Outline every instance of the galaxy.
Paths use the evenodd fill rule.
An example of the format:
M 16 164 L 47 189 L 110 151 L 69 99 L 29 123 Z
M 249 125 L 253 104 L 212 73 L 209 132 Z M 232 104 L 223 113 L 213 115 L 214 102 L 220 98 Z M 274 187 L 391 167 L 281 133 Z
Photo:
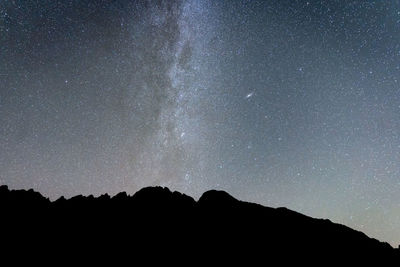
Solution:
M 225 190 L 237 198 L 273 207 L 285 207 L 318 218 L 326 218 L 346 225 L 397 247 L 400 239 L 400 0 L 377 1 L 311 0 L 239 1 L 183 0 L 179 1 L 127 0 L 102 1 L 88 0 L 2 0 L 0 4 L 0 183 L 16 189 L 34 189 L 53 200 L 61 196 L 115 194 L 122 191 L 132 194 L 144 187 L 160 185 L 198 198 L 204 191 L 211 189 Z

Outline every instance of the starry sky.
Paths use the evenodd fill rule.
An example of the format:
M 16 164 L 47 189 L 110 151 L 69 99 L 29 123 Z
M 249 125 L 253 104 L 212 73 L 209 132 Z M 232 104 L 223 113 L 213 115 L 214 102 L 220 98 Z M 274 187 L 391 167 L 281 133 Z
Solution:
M 400 0 L 371 1 L 319 0 L 224 1 L 198 0 L 166 1 L 102 0 L 1 0 L 0 5 L 0 183 L 16 189 L 34 189 L 54 200 L 62 195 L 69 197 L 78 194 L 115 194 L 123 190 L 132 194 L 144 186 L 162 185 L 198 198 L 204 191 L 211 189 L 225 190 L 237 198 L 274 207 L 284 206 L 313 217 L 324 218 L 344 224 L 397 247 L 400 242 Z

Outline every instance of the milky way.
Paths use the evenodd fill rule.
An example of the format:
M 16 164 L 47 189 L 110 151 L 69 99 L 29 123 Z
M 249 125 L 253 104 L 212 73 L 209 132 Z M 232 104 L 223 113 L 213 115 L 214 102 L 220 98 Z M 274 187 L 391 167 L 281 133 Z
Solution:
M 127 192 L 131 194 L 144 186 L 161 185 L 198 197 L 206 190 L 213 188 L 225 190 L 238 198 L 274 207 L 284 206 L 311 216 L 326 218 L 342 223 L 395 246 L 400 242 L 400 1 L 388 1 L 129 1 L 60 0 L 24 1 L 0 1 L 0 184 L 6 184 L 13 188 L 32 188 L 53 199 L 64 196 Z

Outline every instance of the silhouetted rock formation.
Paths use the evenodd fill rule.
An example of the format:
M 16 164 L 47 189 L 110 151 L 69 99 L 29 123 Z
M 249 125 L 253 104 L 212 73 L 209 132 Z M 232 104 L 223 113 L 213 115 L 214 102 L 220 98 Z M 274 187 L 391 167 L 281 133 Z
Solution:
M 3 243 L 29 246 L 29 250 L 62 250 L 71 249 L 89 254 L 120 255 L 127 253 L 133 257 L 151 254 L 159 261 L 168 261 L 169 257 L 182 259 L 195 258 L 197 262 L 216 258 L 221 263 L 253 262 L 262 260 L 265 264 L 280 260 L 281 264 L 296 262 L 325 265 L 333 262 L 340 263 L 349 261 L 358 263 L 387 262 L 400 259 L 399 249 L 394 249 L 390 245 L 368 237 L 362 233 L 328 220 L 315 219 L 284 208 L 270 208 L 256 204 L 239 201 L 225 192 L 212 190 L 204 193 L 197 202 L 189 196 L 160 187 L 151 187 L 142 189 L 132 196 L 122 193 L 112 197 L 106 194 L 96 198 L 92 196 L 77 196 L 70 199 L 61 198 L 53 202 L 32 190 L 10 190 L 5 186 L 0 186 L 1 231 Z

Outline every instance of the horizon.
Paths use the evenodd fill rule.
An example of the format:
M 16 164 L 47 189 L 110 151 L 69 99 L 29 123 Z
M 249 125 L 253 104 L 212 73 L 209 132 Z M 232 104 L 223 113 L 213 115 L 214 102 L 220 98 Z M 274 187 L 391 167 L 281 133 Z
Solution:
M 196 198 L 209 189 L 223 190 L 240 200 L 272 207 L 285 207 L 312 217 L 330 219 L 397 247 L 400 241 L 400 2 L 396 0 L 380 1 L 332 1 L 312 0 L 252 1 L 202 0 L 144 1 L 126 0 L 106 1 L 84 0 L 0 1 L 0 184 L 15 188 L 33 189 L 53 200 L 60 196 L 114 194 L 124 191 L 132 193 L 148 186 L 163 186 Z

